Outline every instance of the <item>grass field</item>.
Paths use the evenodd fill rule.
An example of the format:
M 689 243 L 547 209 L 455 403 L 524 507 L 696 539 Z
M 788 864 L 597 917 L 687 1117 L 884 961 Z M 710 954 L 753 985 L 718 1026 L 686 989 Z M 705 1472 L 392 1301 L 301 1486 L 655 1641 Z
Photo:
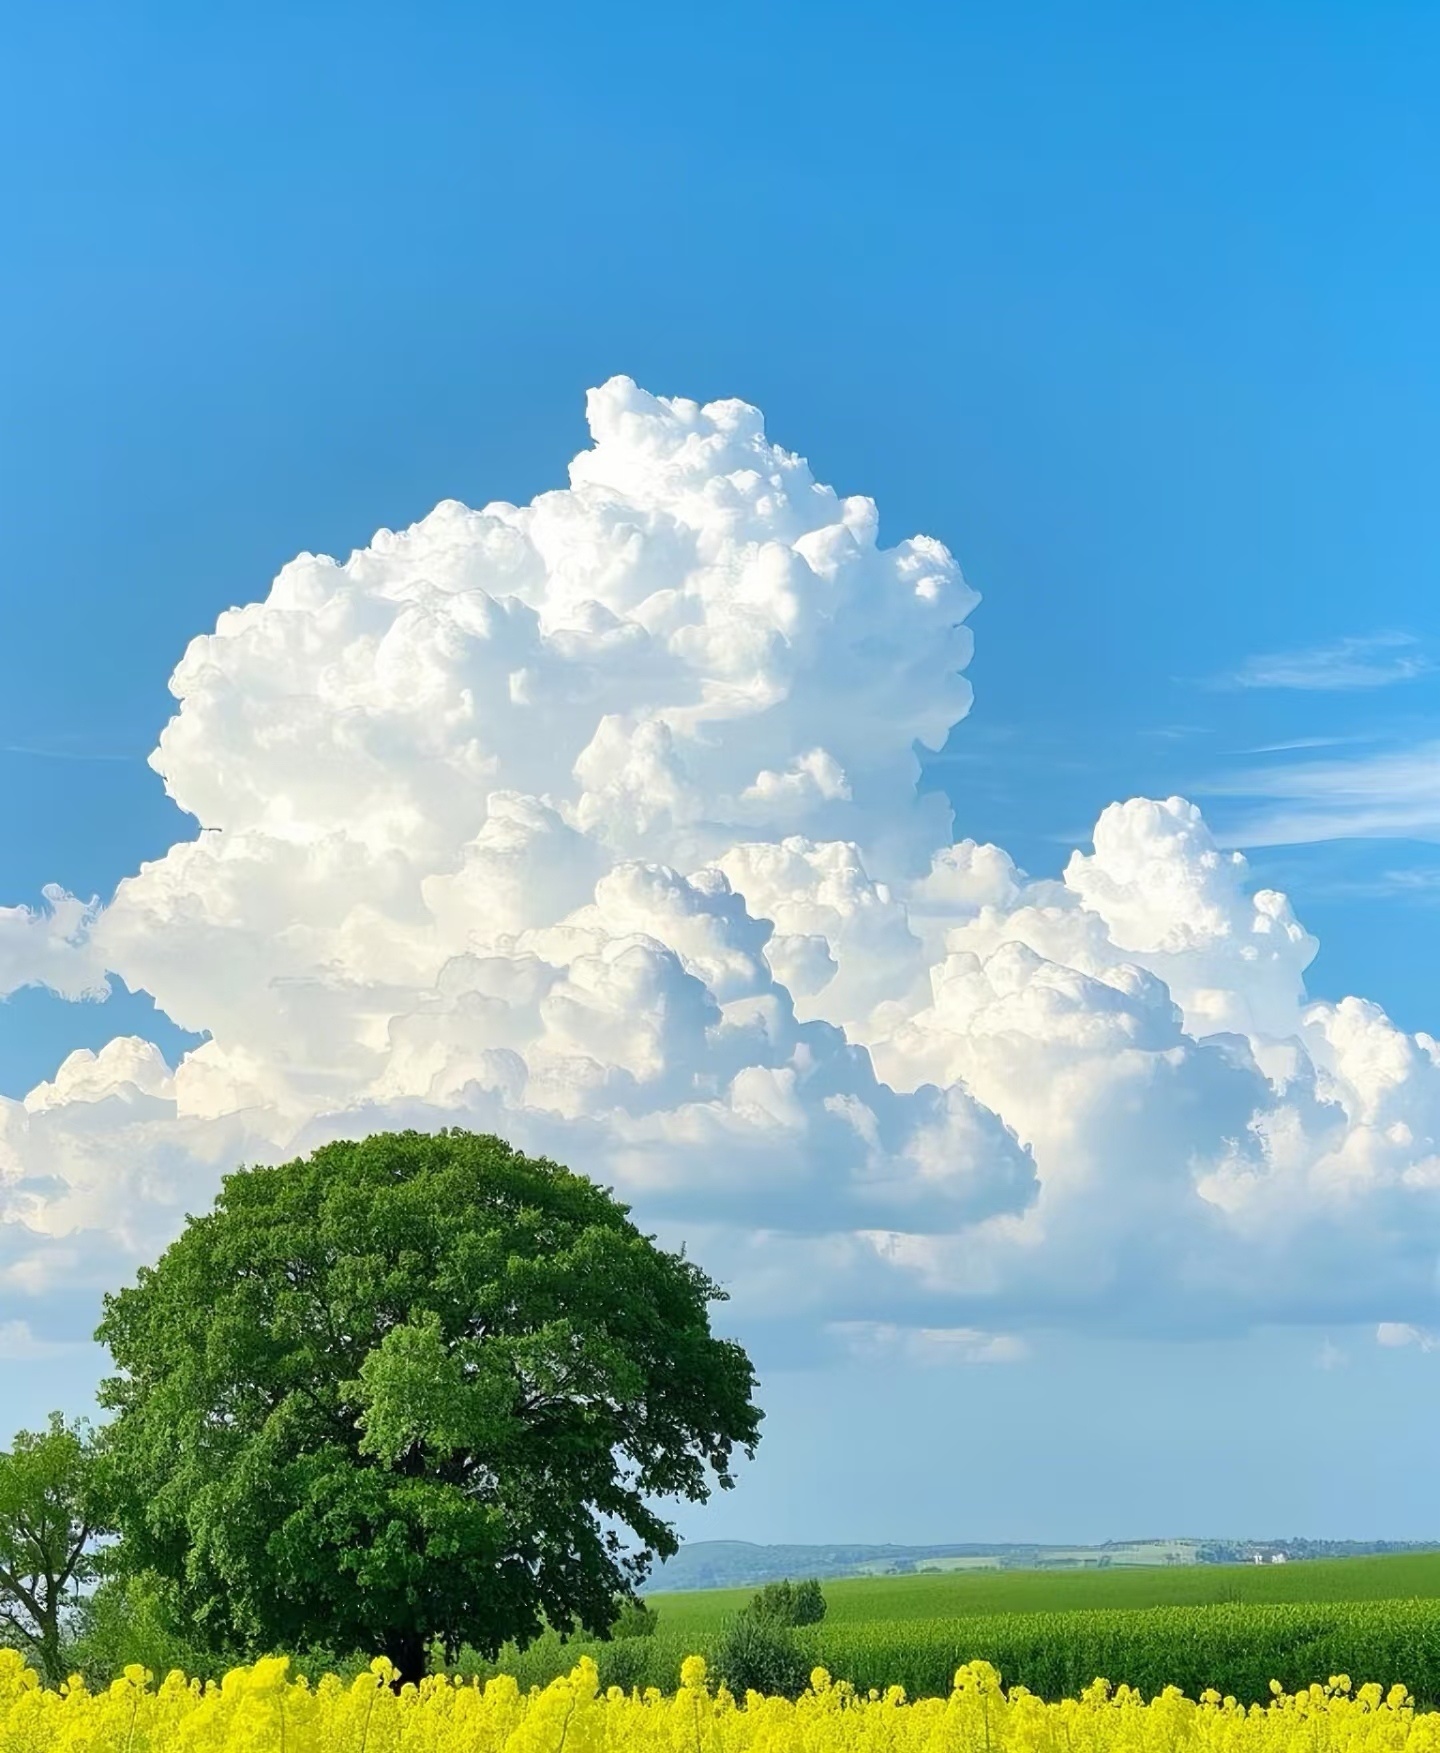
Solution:
M 969 1616 L 1250 1603 L 1319 1603 L 1440 1597 L 1440 1556 L 1440 1552 L 1297 1562 L 1284 1565 L 1191 1565 L 1076 1572 L 963 1570 L 900 1577 L 858 1578 L 825 1582 L 827 1624 L 947 1619 Z M 665 1633 L 707 1636 L 749 1602 L 753 1588 L 649 1594 Z

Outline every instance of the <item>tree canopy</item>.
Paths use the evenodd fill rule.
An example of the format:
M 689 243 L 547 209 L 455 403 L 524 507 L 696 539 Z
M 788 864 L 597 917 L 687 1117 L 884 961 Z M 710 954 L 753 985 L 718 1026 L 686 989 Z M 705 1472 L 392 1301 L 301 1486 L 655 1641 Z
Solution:
M 65 1611 L 95 1574 L 95 1540 L 99 1519 L 95 1499 L 93 1440 L 84 1423 L 68 1424 L 59 1412 L 52 1413 L 45 1432 L 20 1431 L 8 1452 L 0 1453 L 0 1633 L 36 1662 L 48 1683 L 58 1686 L 64 1679 L 62 1644 Z
M 378 1650 L 413 1678 L 431 1641 L 489 1652 L 550 1625 L 604 1634 L 657 1555 L 670 1556 L 678 1544 L 655 1499 L 706 1499 L 713 1483 L 730 1486 L 736 1449 L 752 1455 L 759 1431 L 752 1367 L 739 1345 L 711 1335 L 707 1306 L 724 1295 L 694 1263 L 656 1247 L 605 1189 L 549 1161 L 527 1159 L 497 1138 L 457 1131 L 392 1133 L 328 1145 L 303 1160 L 228 1175 L 216 1202 L 129 1288 L 107 1298 L 99 1334 L 118 1366 L 100 1396 L 115 1415 L 106 1437 L 107 1481 L 126 1567 L 172 1579 L 194 1627 L 214 1648 Z

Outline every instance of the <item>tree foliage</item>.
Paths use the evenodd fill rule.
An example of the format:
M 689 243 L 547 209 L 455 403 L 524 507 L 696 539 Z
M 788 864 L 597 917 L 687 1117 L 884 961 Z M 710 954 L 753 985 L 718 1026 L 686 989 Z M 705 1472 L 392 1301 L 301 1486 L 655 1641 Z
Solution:
M 738 1345 L 711 1335 L 707 1306 L 724 1294 L 691 1262 L 655 1247 L 607 1191 L 551 1162 L 526 1159 L 497 1138 L 455 1132 L 385 1134 L 326 1146 L 304 1160 L 230 1174 L 212 1212 L 197 1219 L 135 1285 L 107 1298 L 100 1333 L 119 1370 L 101 1389 L 114 1414 L 105 1455 L 125 1566 L 173 1581 L 188 1621 L 212 1647 L 378 1649 L 413 1677 L 431 1641 L 493 1653 L 509 1638 L 525 1642 L 546 1624 L 604 1634 L 655 1558 L 678 1545 L 654 1498 L 706 1499 L 713 1481 L 728 1487 L 735 1450 L 753 1453 L 759 1426 L 751 1365 Z
M 9 1452 L 0 1453 L 0 1634 L 36 1662 L 46 1680 L 56 1686 L 65 1678 L 62 1649 L 66 1613 L 96 1571 L 95 1539 L 101 1522 L 96 1505 L 93 1439 L 85 1423 L 67 1423 L 59 1412 L 52 1414 L 44 1432 L 19 1432 Z

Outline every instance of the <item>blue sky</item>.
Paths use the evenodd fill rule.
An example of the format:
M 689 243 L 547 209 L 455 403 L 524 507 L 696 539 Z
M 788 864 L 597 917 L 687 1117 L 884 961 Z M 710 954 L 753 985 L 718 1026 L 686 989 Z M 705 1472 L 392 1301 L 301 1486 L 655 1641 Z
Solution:
M 878 501 L 884 544 L 922 529 L 949 544 L 976 589 L 973 710 L 926 774 L 956 805 L 956 833 L 1001 844 L 1034 876 L 1055 877 L 1113 800 L 1185 794 L 1321 942 L 1306 983 L 1315 998 L 1365 994 L 1406 1030 L 1433 1029 L 1440 892 L 1440 634 L 1434 610 L 1437 375 L 1434 76 L 1440 20 L 1424 6 L 1134 7 L 1128 5 L 737 10 L 304 6 L 78 8 L 7 19 L 0 68 L 7 253 L 0 482 L 6 639 L 0 700 L 0 903 L 38 905 L 44 883 L 98 897 L 194 831 L 145 762 L 174 706 L 165 684 L 187 645 L 302 550 L 343 555 L 447 499 L 528 501 L 585 442 L 584 390 L 622 372 L 663 396 L 745 398 L 825 482 Z M 1432 1535 L 1435 1359 L 1426 1340 L 1382 1347 L 1336 1312 L 1177 1338 L 1139 1292 L 1125 1316 L 1036 1315 L 1024 1363 L 938 1370 L 776 1363 L 770 1437 L 742 1489 L 688 1530 L 769 1538 L 1058 1538 L 1177 1532 Z M 74 1048 L 137 1032 L 175 1058 L 191 1039 L 141 994 L 78 1006 L 31 985 L 0 1006 L 0 1093 L 19 1098 Z M 92 1354 L 42 1351 L 8 1365 L 0 1417 L 11 1425 L 87 1396 Z M 57 1292 L 57 1344 L 82 1331 L 95 1291 L 86 1274 Z M 46 1324 L 17 1296 L 0 1315 Z M 857 1399 L 887 1415 L 855 1431 Z

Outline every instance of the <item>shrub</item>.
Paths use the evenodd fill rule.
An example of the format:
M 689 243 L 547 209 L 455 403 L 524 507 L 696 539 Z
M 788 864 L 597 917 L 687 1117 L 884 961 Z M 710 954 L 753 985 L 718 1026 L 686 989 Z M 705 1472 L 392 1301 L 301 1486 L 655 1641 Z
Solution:
M 750 1615 L 779 1626 L 792 1627 L 819 1623 L 825 1616 L 826 1604 L 819 1581 L 814 1578 L 798 1583 L 787 1580 L 768 1583 L 754 1596 L 746 1611 Z
M 65 1652 L 68 1667 L 82 1674 L 92 1687 L 104 1688 L 129 1665 L 137 1664 L 162 1677 L 173 1668 L 206 1678 L 219 1677 L 232 1662 L 228 1653 L 217 1656 L 186 1631 L 173 1586 L 148 1573 L 129 1577 L 105 1579 L 80 1603 L 73 1618 L 72 1636 Z
M 652 1659 L 652 1644 L 644 1636 L 613 1641 L 605 1650 L 598 1667 L 605 1687 L 616 1686 L 627 1692 L 653 1685 L 665 1690 L 675 1685 L 670 1671 L 674 1664 L 667 1664 L 658 1673 Z
M 713 1666 L 719 1680 L 741 1699 L 749 1691 L 795 1699 L 807 1688 L 812 1662 L 800 1648 L 789 1628 L 773 1619 L 751 1611 L 742 1612 L 723 1632 L 714 1649 Z
M 647 1606 L 642 1600 L 626 1598 L 620 1601 L 616 1618 L 611 1626 L 610 1635 L 613 1640 L 652 1637 L 656 1632 L 659 1616 L 656 1610 Z
M 469 1649 L 462 1650 L 444 1670 L 454 1678 L 485 1682 L 501 1674 L 514 1677 L 523 1692 L 536 1685 L 542 1687 L 570 1673 L 581 1659 L 588 1657 L 596 1663 L 602 1687 L 619 1686 L 626 1691 L 653 1686 L 665 1693 L 675 1690 L 684 1658 L 694 1652 L 694 1638 L 667 1633 L 603 1641 L 582 1637 L 561 1638 L 549 1630 L 522 1651 L 512 1644 L 503 1648 L 494 1658 Z M 712 1639 L 701 1639 L 707 1658 Z

